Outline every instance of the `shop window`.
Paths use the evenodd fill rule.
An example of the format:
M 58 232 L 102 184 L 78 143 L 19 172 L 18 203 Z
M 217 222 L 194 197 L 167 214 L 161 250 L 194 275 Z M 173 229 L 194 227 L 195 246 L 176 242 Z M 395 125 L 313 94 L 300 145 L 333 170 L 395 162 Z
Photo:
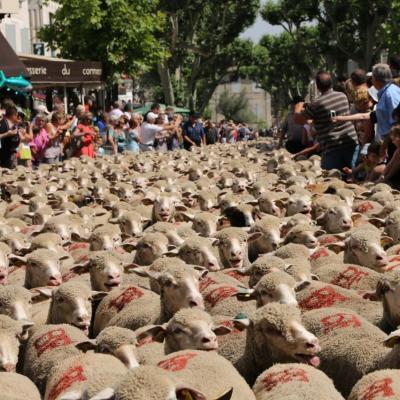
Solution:
M 29 29 L 27 28 L 22 28 L 20 32 L 21 34 L 21 52 L 24 53 L 30 53 L 30 48 Z
M 7 24 L 5 26 L 5 36 L 7 40 L 11 46 L 14 50 L 15 51 L 17 51 L 16 38 L 16 29 L 15 25 Z

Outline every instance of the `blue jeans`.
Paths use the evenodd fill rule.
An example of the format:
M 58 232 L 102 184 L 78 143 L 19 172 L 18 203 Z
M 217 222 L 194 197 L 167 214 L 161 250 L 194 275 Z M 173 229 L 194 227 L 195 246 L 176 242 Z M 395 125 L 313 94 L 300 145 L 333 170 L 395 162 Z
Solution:
M 322 155 L 321 165 L 322 169 L 329 170 L 333 169 L 337 169 L 341 171 L 344 167 L 352 168 L 356 165 L 359 155 L 359 145 L 355 145 L 353 146 L 349 146 L 342 149 L 327 153 Z

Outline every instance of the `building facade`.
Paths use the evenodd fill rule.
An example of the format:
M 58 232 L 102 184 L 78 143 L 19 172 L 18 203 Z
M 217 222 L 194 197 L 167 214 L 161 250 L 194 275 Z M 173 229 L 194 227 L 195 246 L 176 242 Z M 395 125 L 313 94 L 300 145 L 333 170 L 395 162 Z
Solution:
M 44 43 L 41 43 L 37 36 L 39 29 L 45 25 L 51 24 L 53 16 L 58 6 L 54 1 L 34 0 L 0 0 L 1 1 L 19 3 L 16 8 L 18 12 L 5 17 L 0 23 L 0 30 L 16 53 L 32 54 L 50 56 L 56 56 L 53 52 L 45 48 Z
M 256 117 L 256 121 L 249 121 L 249 125 L 255 128 L 266 127 L 270 127 L 272 123 L 271 104 L 271 97 L 269 93 L 261 88 L 259 88 L 255 82 L 247 79 L 239 79 L 238 81 L 225 83 L 218 86 L 214 93 L 210 102 L 210 107 L 212 119 L 213 121 L 217 122 L 223 119 L 225 117 L 217 112 L 217 107 L 221 94 L 226 91 L 234 96 L 235 95 L 242 95 L 244 92 L 248 100 L 250 109 Z

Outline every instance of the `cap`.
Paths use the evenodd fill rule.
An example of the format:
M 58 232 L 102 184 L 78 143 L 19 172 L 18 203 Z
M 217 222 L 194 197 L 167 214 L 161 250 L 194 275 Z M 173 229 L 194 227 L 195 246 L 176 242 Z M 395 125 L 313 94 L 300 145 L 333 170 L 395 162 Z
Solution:
M 47 108 L 46 105 L 38 105 L 35 110 L 39 113 L 43 113 L 47 115 L 51 114 L 50 113 Z
M 158 118 L 158 115 L 152 112 L 149 112 L 147 115 L 147 120 L 154 119 L 154 120 Z

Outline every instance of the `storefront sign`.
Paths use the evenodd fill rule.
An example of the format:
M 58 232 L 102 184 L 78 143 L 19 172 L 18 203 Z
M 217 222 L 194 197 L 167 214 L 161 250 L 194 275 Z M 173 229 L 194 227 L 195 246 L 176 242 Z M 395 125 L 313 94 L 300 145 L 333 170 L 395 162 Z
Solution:
M 22 57 L 22 60 L 30 74 L 32 83 L 70 83 L 101 82 L 102 78 L 102 64 L 98 62 L 62 61 L 56 61 L 33 59 Z

